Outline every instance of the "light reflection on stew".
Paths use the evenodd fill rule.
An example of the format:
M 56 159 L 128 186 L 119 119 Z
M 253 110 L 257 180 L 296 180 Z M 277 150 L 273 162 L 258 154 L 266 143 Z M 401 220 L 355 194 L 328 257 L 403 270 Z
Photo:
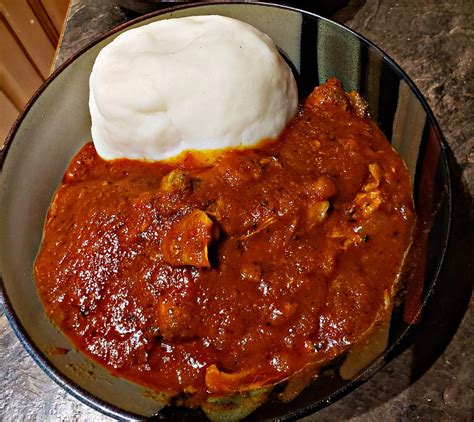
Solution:
M 410 241 L 415 218 L 407 168 L 366 113 L 365 102 L 355 93 L 345 94 L 339 82 L 333 79 L 313 91 L 298 114 L 277 141 L 263 143 L 254 149 L 226 151 L 215 161 L 209 163 L 192 153 L 184 154 L 178 162 L 150 163 L 126 160 L 104 161 L 98 156 L 92 143 L 86 144 L 71 161 L 49 210 L 43 242 L 35 264 L 36 285 L 49 317 L 77 347 L 115 374 L 171 395 L 185 394 L 184 404 L 197 407 L 209 396 L 239 392 L 279 382 L 305 368 L 311 368 L 308 378 L 347 349 L 362 342 L 391 315 L 401 263 Z

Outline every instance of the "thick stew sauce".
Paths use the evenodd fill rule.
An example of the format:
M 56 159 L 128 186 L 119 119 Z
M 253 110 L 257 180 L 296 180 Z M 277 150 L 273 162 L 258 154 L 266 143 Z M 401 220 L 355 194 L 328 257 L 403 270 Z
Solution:
M 264 143 L 253 149 L 225 151 L 217 157 L 189 152 L 172 162 L 151 163 L 127 160 L 104 161 L 98 156 L 92 143 L 86 144 L 71 161 L 49 210 L 42 244 L 34 268 L 39 294 L 52 321 L 69 337 L 75 346 L 116 374 L 171 395 L 186 393 L 198 403 L 207 397 L 248 390 L 283 380 L 311 364 L 324 365 L 353 345 L 365 340 L 372 330 L 391 313 L 400 266 L 410 242 L 414 216 L 408 170 L 374 123 L 367 117 L 365 103 L 356 93 L 346 94 L 337 80 L 331 80 L 316 89 L 277 141 Z

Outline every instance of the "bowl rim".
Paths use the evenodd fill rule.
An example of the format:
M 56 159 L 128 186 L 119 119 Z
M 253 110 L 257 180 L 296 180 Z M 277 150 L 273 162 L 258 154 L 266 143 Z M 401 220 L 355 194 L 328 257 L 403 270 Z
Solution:
M 190 3 L 173 6 L 140 16 L 117 26 L 95 38 L 66 59 L 58 68 L 53 71 L 28 101 L 24 108 L 13 124 L 0 151 L 0 175 L 7 156 L 9 149 L 21 124 L 36 101 L 54 80 L 71 64 L 90 49 L 111 36 L 134 25 L 173 11 L 218 5 L 230 7 L 234 5 L 247 5 L 283 9 L 300 13 L 326 22 L 352 34 L 362 43 L 378 52 L 383 60 L 388 63 L 391 69 L 399 75 L 401 80 L 406 82 L 422 106 L 435 132 L 440 148 L 439 158 L 446 172 L 446 190 L 447 210 L 446 235 L 437 266 L 433 274 L 431 285 L 425 286 L 418 313 L 421 313 L 431 295 L 445 261 L 446 253 L 452 235 L 452 201 L 451 172 L 446 152 L 449 148 L 435 116 L 426 100 L 419 89 L 407 74 L 388 54 L 369 39 L 343 24 L 304 9 L 269 2 L 245 1 L 228 2 L 222 1 L 201 3 Z M 128 421 L 143 420 L 143 416 L 122 409 L 95 396 L 61 373 L 36 346 L 20 321 L 9 299 L 0 272 L 0 304 L 13 331 L 24 348 L 42 370 L 57 384 L 82 403 L 107 416 L 120 420 Z M 299 419 L 327 406 L 357 388 L 395 356 L 396 352 L 416 324 L 410 323 L 392 344 L 373 362 L 352 380 L 325 398 L 293 411 L 278 419 L 284 421 Z M 381 359 L 386 363 L 381 365 L 377 364 Z

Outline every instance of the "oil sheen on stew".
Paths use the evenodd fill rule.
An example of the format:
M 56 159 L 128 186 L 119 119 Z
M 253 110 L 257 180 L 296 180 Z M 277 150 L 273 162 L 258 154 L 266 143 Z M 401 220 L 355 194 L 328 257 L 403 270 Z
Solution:
M 106 162 L 98 156 L 92 143 L 86 144 L 73 159 L 54 198 L 47 217 L 43 242 L 35 263 L 36 286 L 50 319 L 69 337 L 75 346 L 116 374 L 172 396 L 184 392 L 193 398 L 190 403 L 196 405 L 214 395 L 223 395 L 277 383 L 311 364 L 323 365 L 367 338 L 372 330 L 391 313 L 397 277 L 410 240 L 415 217 L 407 168 L 366 113 L 363 101 L 356 93 L 345 94 L 338 80 L 331 80 L 316 88 L 276 142 L 264 143 L 253 149 L 226 151 L 215 161 L 207 161 L 189 152 L 173 163 L 149 163 L 124 159 Z

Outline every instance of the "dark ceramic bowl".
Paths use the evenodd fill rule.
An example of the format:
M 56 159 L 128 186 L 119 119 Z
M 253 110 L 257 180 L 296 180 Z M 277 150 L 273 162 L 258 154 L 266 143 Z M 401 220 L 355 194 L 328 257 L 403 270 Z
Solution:
M 33 262 L 40 243 L 44 220 L 51 198 L 72 155 L 91 137 L 88 104 L 88 78 L 97 53 L 124 30 L 165 18 L 207 14 L 221 14 L 248 22 L 271 36 L 296 73 L 301 97 L 307 95 L 313 87 L 334 76 L 341 80 L 346 91 L 356 89 L 368 101 L 371 115 L 405 161 L 412 175 L 416 208 L 420 219 L 431 223 L 426 250 L 421 247 L 417 259 L 410 268 L 411 278 L 408 282 L 406 300 L 412 318 L 421 310 L 437 278 L 446 248 L 450 222 L 451 202 L 448 168 L 443 137 L 428 105 L 411 80 L 385 53 L 367 40 L 347 28 L 307 12 L 275 5 L 226 3 L 195 5 L 144 17 L 116 29 L 80 52 L 54 73 L 34 96 L 12 129 L 0 159 L 0 264 L 2 299 L 6 314 L 18 338 L 37 363 L 51 378 L 84 403 L 110 416 L 126 419 L 155 415 L 159 411 L 160 405 L 139 386 L 115 377 L 72 348 L 67 339 L 47 319 L 36 292 L 32 272 Z M 326 377 L 310 386 L 295 400 L 286 404 L 272 399 L 251 415 L 250 419 L 291 419 L 311 413 L 346 394 L 370 376 L 389 359 L 412 323 L 402 315 L 408 309 L 403 302 L 393 314 L 388 347 L 383 355 L 352 380 L 344 381 L 336 376 Z M 158 414 L 163 417 L 200 419 L 204 417 L 200 411 L 172 408 L 166 408 Z M 73 349 L 64 355 L 47 353 L 53 346 Z

